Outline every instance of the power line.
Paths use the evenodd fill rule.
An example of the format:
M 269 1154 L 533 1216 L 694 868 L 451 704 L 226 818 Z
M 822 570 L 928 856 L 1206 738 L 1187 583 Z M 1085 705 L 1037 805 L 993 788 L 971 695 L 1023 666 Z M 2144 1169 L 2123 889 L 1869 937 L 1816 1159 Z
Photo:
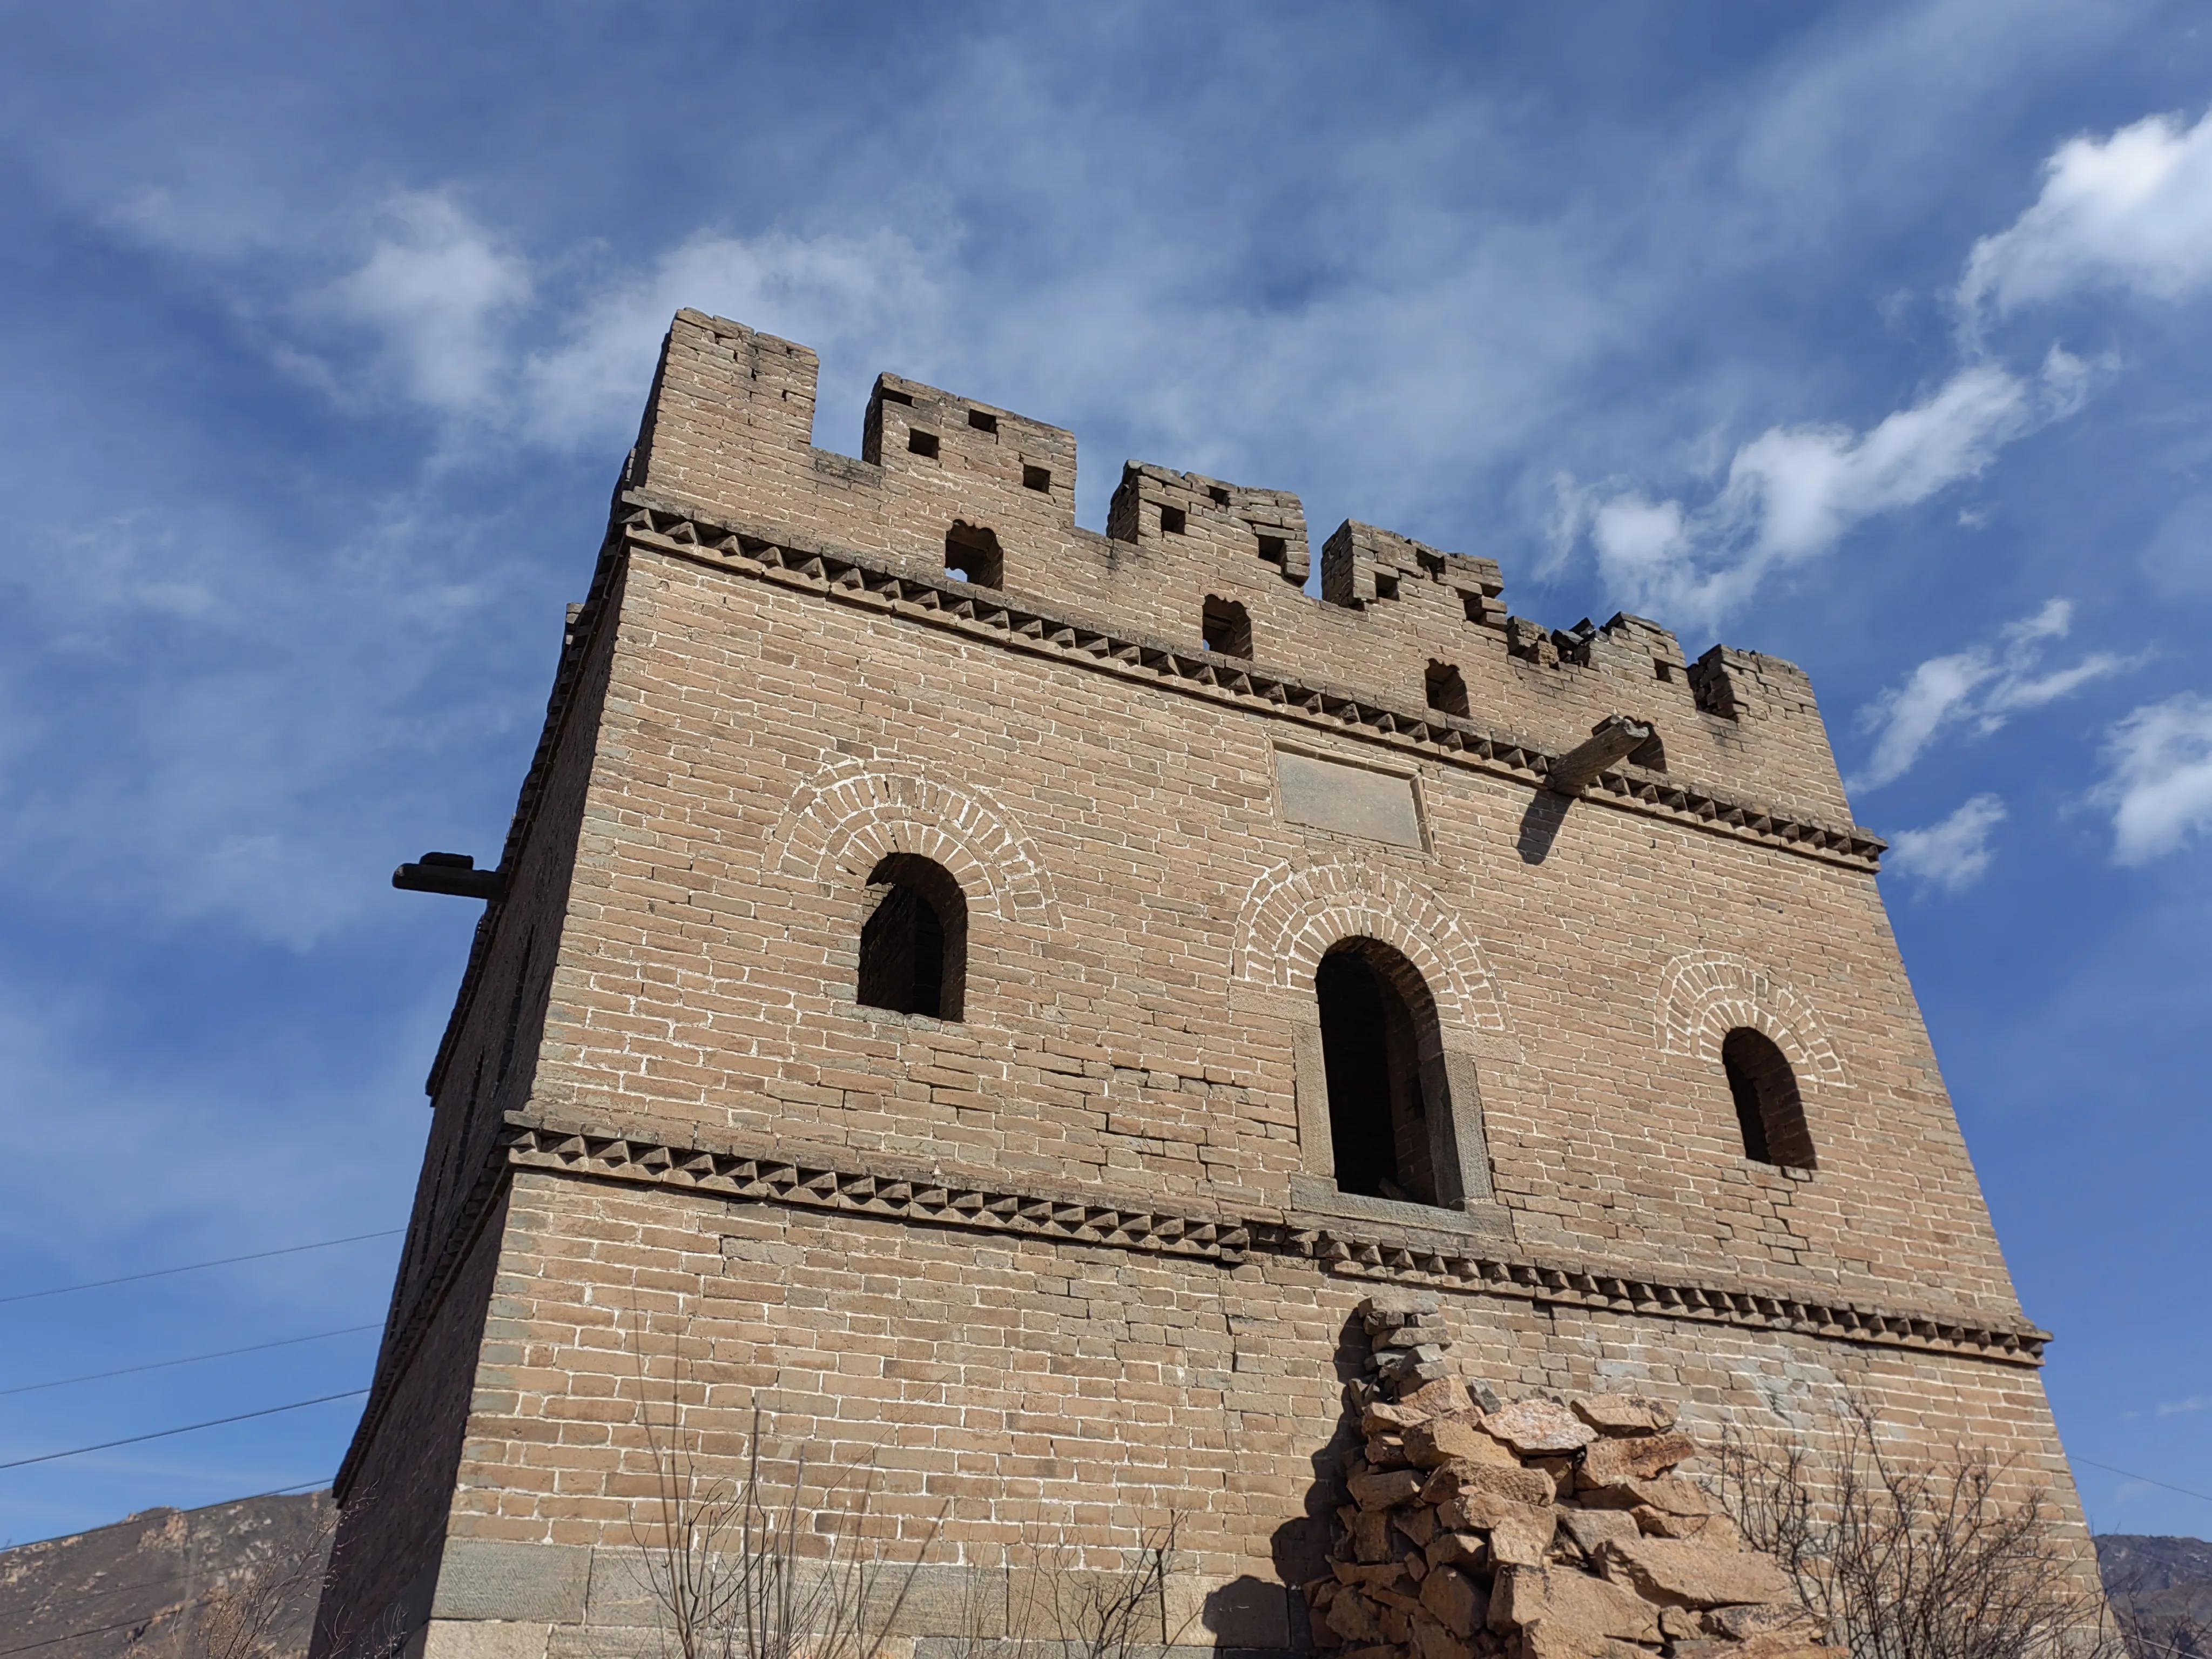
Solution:
M 0 1389 L 0 1397 L 143 1372 L 270 1350 L 380 1328 L 380 1322 L 46 1382 Z
M 2212 1494 L 2199 1492 L 2142 1475 L 2084 1457 L 2074 1460 L 2132 1480 L 2212 1503 Z
M 0 1650 L 0 1657 L 31 1652 L 86 1637 L 131 1628 L 149 1623 L 149 1616 L 142 1616 L 107 1626 L 72 1632 L 33 1643 Z
M 355 1242 L 395 1236 L 405 1230 L 398 1228 L 209 1261 L 100 1280 L 0 1297 L 0 1304 L 14 1303 L 201 1270 L 210 1267 L 333 1247 Z
M 222 1418 L 134 1436 L 92 1445 L 0 1462 L 0 1470 L 11 1469 L 169 1437 L 220 1425 L 269 1416 L 343 1399 L 356 1398 L 371 1392 L 367 1387 Z

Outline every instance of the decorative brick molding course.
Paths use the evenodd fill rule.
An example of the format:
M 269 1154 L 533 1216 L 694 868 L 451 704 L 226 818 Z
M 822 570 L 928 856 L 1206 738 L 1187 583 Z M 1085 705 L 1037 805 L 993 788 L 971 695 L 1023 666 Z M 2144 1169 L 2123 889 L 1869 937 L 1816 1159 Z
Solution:
M 1306 1226 L 1298 1216 L 1180 1215 L 1091 1196 L 1056 1196 L 933 1175 L 865 1170 L 857 1157 L 811 1147 L 790 1157 L 590 1132 L 554 1121 L 510 1116 L 506 1155 L 508 1164 L 625 1182 L 683 1187 L 728 1197 L 936 1225 L 1013 1233 L 1061 1242 L 1191 1256 L 1234 1267 L 1255 1251 L 1306 1258 L 1332 1273 L 1585 1309 L 1795 1333 L 1850 1343 L 1923 1350 L 2037 1367 L 2050 1334 L 2031 1325 L 1993 1326 L 1963 1314 L 1823 1302 L 1800 1287 L 1693 1279 L 1663 1281 L 1590 1263 L 1503 1255 L 1476 1255 L 1413 1230 L 1342 1223 Z
M 1765 1032 L 1789 1057 L 1802 1085 L 1819 1090 L 1847 1086 L 1848 1075 L 1816 1010 L 1804 996 L 1746 957 L 1725 952 L 1701 951 L 1676 955 L 1664 969 L 1656 1010 L 1662 1053 L 1689 1056 L 1717 1068 L 1723 1039 L 1730 1030 L 1747 1026 Z
M 892 853 L 918 854 L 943 866 L 970 896 L 970 904 L 1007 921 L 1048 927 L 1056 924 L 1056 906 L 1048 874 L 1032 845 L 1001 806 L 976 789 L 956 787 L 896 759 L 848 760 L 831 766 L 802 788 L 770 836 L 769 863 L 787 875 L 823 884 L 865 885 L 878 860 Z
M 1439 712 L 1387 705 L 1365 694 L 1312 683 L 1271 667 L 1121 633 L 1008 599 L 998 591 L 891 566 L 891 560 L 834 549 L 786 532 L 729 524 L 627 490 L 618 499 L 611 533 L 632 546 L 684 558 L 800 592 L 898 615 L 1020 650 L 1060 658 L 1316 729 L 1345 733 L 1401 750 L 1542 787 L 1558 758 L 1533 743 Z M 1873 871 L 1887 843 L 1863 828 L 1816 823 L 1750 800 L 1729 798 L 1624 763 L 1605 769 L 1577 793 L 1580 798 L 1850 868 Z
M 1419 969 L 1437 1004 L 1443 1027 L 1469 1027 L 1503 1035 L 1507 1026 L 1493 976 L 1477 944 L 1459 924 L 1453 907 L 1430 887 L 1367 862 L 1346 860 L 1298 867 L 1284 863 L 1261 874 L 1240 908 L 1236 940 L 1236 977 L 1279 990 L 1311 994 L 1317 965 L 1332 945 L 1348 937 L 1368 936 L 1392 945 Z

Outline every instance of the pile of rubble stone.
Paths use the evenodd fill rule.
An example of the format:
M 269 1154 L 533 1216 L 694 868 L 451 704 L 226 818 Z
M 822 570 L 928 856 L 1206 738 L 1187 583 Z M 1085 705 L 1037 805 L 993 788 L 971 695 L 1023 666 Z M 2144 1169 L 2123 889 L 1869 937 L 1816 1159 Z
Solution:
M 1701 1487 L 1675 1471 L 1698 1451 L 1662 1402 L 1619 1395 L 1501 1401 L 1486 1388 L 1471 1394 L 1444 1358 L 1449 1339 L 1432 1293 L 1380 1293 L 1362 1305 L 1375 1375 L 1355 1385 L 1364 1443 L 1348 1451 L 1329 1575 L 1307 1587 L 1318 1641 L 1351 1649 L 1345 1659 L 1848 1659 L 1826 1646 L 1785 1573 L 1771 1557 L 1751 1551 Z

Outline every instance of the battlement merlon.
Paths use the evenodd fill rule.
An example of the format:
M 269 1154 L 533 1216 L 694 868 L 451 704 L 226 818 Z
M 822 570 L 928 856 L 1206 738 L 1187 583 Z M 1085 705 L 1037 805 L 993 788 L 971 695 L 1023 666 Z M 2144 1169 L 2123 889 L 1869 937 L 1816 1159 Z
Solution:
M 1672 634 L 1656 623 L 1626 615 L 1558 630 L 1506 613 L 1498 564 L 1350 520 L 1322 546 L 1320 601 L 1304 592 L 1315 556 L 1297 495 L 1135 461 L 1123 467 L 1103 536 L 1075 525 L 1076 440 L 1070 431 L 887 373 L 872 388 L 857 459 L 813 443 L 819 360 L 806 347 L 690 309 L 672 319 L 625 483 L 647 497 L 875 556 L 920 576 L 957 571 L 1015 599 L 1172 641 L 1233 638 L 1235 653 L 1303 675 L 1453 713 L 1462 690 L 1474 713 L 1565 753 L 1614 714 L 1653 726 L 1656 745 L 1635 757 L 1677 775 L 1843 822 L 1850 810 L 1808 679 L 1796 666 L 1754 653 L 1717 647 L 1690 665 Z M 1232 631 L 1217 635 L 1207 619 L 1232 615 Z

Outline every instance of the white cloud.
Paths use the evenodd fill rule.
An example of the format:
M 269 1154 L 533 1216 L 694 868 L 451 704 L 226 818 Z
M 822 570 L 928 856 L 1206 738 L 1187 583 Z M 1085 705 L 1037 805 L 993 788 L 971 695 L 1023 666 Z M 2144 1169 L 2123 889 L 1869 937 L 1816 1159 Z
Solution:
M 2032 379 L 1977 357 L 1920 403 L 1892 414 L 1863 434 L 1838 425 L 1776 426 L 1736 451 L 1722 489 L 1701 508 L 1626 491 L 1601 503 L 1587 494 L 1565 499 L 1559 520 L 1569 540 L 1587 528 L 1605 578 L 1629 605 L 1669 617 L 1711 624 L 1744 603 L 1769 573 L 1828 552 L 1855 525 L 1877 514 L 1911 507 L 1984 471 L 2008 444 L 2079 409 L 2087 391 L 2090 367 L 2054 344 Z M 2212 112 L 2190 128 L 2166 114 L 2148 118 L 2108 135 L 2070 139 L 2047 158 L 2041 194 L 2010 228 L 1975 242 L 1955 293 L 1972 339 L 1981 316 L 2100 286 L 2173 301 L 2212 284 Z M 1976 529 L 1987 515 L 1961 511 L 1960 526 Z
M 675 312 L 687 307 L 722 315 L 827 352 L 855 337 L 929 309 L 935 298 L 916 247 L 902 236 L 882 232 L 868 238 L 696 235 L 661 257 L 652 271 L 591 296 L 573 316 L 562 346 L 528 362 L 526 428 L 547 442 L 567 444 L 633 426 L 660 341 Z
M 1745 602 L 1768 573 L 1826 554 L 1856 525 L 1871 515 L 1914 505 L 1983 472 L 2006 445 L 2081 406 L 2088 374 L 2087 365 L 2054 345 L 2037 375 L 2027 379 L 1989 362 L 1969 365 L 1917 404 L 1892 413 L 1864 434 L 1835 425 L 1774 427 L 1736 451 L 1720 492 L 1701 509 L 1626 492 L 1588 510 L 1601 574 L 1632 605 L 1657 615 L 1711 623 Z
M 530 300 L 533 286 L 522 258 L 504 249 L 446 195 L 430 193 L 396 196 L 384 208 L 392 232 L 377 242 L 364 264 L 322 296 L 321 307 L 380 336 L 390 366 L 410 397 L 441 413 L 459 413 L 482 408 L 501 396 L 506 371 L 497 325 L 501 316 Z
M 689 306 L 799 340 L 825 355 L 860 336 L 875 337 L 933 308 L 936 295 L 915 244 L 896 234 L 804 238 L 774 232 L 749 239 L 699 233 L 643 266 L 624 266 L 601 283 L 557 296 L 539 294 L 525 258 L 507 250 L 445 195 L 398 197 L 385 210 L 392 228 L 355 270 L 296 309 L 313 343 L 271 342 L 268 348 L 287 370 L 347 402 L 359 381 L 331 360 L 331 322 L 367 328 L 380 340 L 376 374 L 397 393 L 440 415 L 470 415 L 477 432 L 512 432 L 554 448 L 623 437 L 634 425 L 659 343 L 675 311 Z M 526 357 L 512 342 L 524 332 L 559 343 Z
M 1985 872 L 1992 857 L 1988 841 L 1990 831 L 2008 816 L 1998 796 L 1984 793 L 1971 798 L 1949 816 L 1926 828 L 1900 832 L 1893 837 L 1886 861 L 1889 867 L 1914 878 L 1954 892 L 1970 885 Z
M 2212 1396 L 2198 1395 L 2178 1401 L 2160 1403 L 2155 1409 L 2155 1415 L 2161 1417 L 2192 1413 L 2203 1411 L 2212 1411 Z
M 2212 113 L 2188 129 L 2172 115 L 2150 116 L 2100 138 L 2084 136 L 2067 141 L 2045 162 L 2045 182 L 2037 200 L 2005 231 L 1979 239 L 1970 255 L 1957 295 L 1970 323 L 1987 306 L 2001 313 L 2090 288 L 2113 288 L 2159 300 L 2179 300 L 2212 282 Z
M 2004 628 L 1996 646 L 1985 645 L 1922 662 L 1903 684 L 1884 692 L 1862 712 L 1861 724 L 1876 733 L 1872 756 L 1852 787 L 1868 790 L 1887 784 L 1906 773 L 1942 732 L 1952 726 L 1972 722 L 1983 735 L 2000 728 L 2011 714 L 2045 705 L 2093 681 L 2133 665 L 2134 659 L 2096 652 L 2068 667 L 2043 672 L 2040 659 L 2047 642 L 2065 637 L 2070 628 L 2073 607 L 2068 599 L 2053 599 L 2034 615 Z
M 2115 862 L 2138 866 L 2179 849 L 2192 834 L 2212 828 L 2212 702 L 2190 693 L 2135 709 L 2112 729 L 2106 755 L 2109 774 L 2093 797 L 2113 809 Z

